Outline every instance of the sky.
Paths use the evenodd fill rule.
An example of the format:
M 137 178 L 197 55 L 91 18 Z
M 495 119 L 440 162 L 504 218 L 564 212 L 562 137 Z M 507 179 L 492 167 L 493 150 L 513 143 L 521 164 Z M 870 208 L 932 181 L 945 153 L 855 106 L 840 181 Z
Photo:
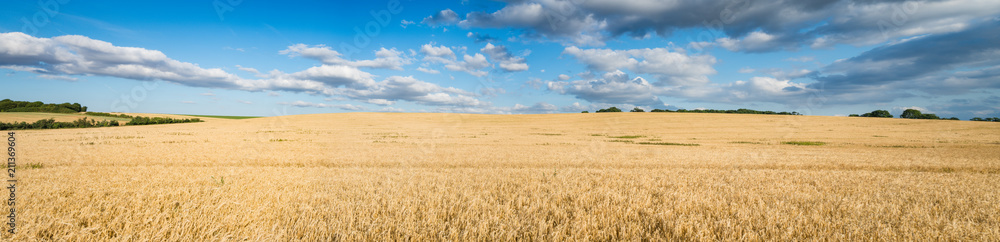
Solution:
M 615 106 L 624 109 L 749 109 L 797 112 L 807 115 L 845 116 L 883 109 L 897 116 L 905 109 L 916 109 L 946 117 L 1000 117 L 1000 0 L 853 0 L 728 0 L 706 1 L 666 0 L 352 1 L 265 1 L 243 0 L 188 1 L 98 1 L 44 0 L 5 2 L 0 10 L 0 96 L 14 100 L 81 103 L 93 111 L 117 112 L 264 116 L 349 112 L 443 112 L 509 114 L 534 113 L 577 113 Z

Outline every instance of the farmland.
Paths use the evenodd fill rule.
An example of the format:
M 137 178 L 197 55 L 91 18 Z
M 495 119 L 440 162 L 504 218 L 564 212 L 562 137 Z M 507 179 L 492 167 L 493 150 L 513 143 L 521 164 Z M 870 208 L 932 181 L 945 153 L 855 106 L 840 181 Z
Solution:
M 342 113 L 235 119 L 210 119 L 200 123 L 99 128 L 18 131 L 18 233 L 0 235 L 13 240 L 404 240 L 642 240 L 793 240 L 1000 240 L 1000 124 L 989 122 L 737 114 L 668 113 L 635 113 L 498 115 L 389 113 Z
M 38 120 L 51 118 L 58 122 L 72 122 L 85 117 L 89 119 L 101 121 L 107 120 L 112 121 L 120 121 L 127 122 L 131 119 L 125 118 L 92 116 L 82 114 L 72 113 L 54 113 L 32 112 L 0 112 L 0 122 L 26 122 L 30 123 Z

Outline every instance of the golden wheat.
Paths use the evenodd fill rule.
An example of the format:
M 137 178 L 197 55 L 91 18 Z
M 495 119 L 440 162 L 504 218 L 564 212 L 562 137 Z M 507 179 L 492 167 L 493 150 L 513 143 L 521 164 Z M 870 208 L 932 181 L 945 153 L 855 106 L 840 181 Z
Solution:
M 1 235 L 8 240 L 145 240 L 166 241 L 221 240 L 741 240 L 1000 240 L 1000 124 L 984 122 L 828 117 L 666 113 L 503 115 L 354 113 L 285 116 L 240 120 L 212 119 L 202 123 L 101 128 L 18 131 L 18 233 Z

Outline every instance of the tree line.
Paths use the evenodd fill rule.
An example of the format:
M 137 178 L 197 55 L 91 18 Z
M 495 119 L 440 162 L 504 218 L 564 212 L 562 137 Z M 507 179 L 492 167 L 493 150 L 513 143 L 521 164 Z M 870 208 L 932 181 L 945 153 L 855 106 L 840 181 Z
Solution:
M 84 117 L 72 122 L 58 122 L 52 118 L 39 120 L 32 123 L 24 122 L 11 122 L 13 123 L 0 122 L 0 130 L 14 130 L 37 129 L 81 128 L 102 127 L 112 127 L 122 125 L 118 121 L 108 120 L 98 121 Z M 144 125 L 163 124 L 177 123 L 204 122 L 198 118 L 179 119 L 160 117 L 155 117 L 151 118 L 147 117 L 136 116 L 130 121 L 123 125 Z
M 92 116 L 114 117 L 117 118 L 128 118 L 130 119 L 135 117 L 129 115 L 123 114 L 115 114 L 100 112 L 86 112 L 85 115 Z
M 654 109 L 649 112 L 671 112 L 694 113 L 722 113 L 745 114 L 757 114 L 780 115 L 803 115 L 797 112 L 787 112 L 761 111 L 750 109 L 724 110 L 706 109 L 697 109 L 693 110 L 679 109 L 674 111 L 663 109 Z M 931 113 L 924 113 L 915 109 L 906 109 L 900 116 L 900 118 L 913 119 L 928 119 L 951 120 L 961 120 L 956 117 L 943 118 Z M 866 117 L 891 118 L 895 117 L 889 111 L 885 110 L 875 110 L 871 112 L 862 114 L 850 114 L 849 117 Z M 969 120 L 975 121 L 1000 122 L 1000 118 L 996 117 L 990 118 L 984 118 L 976 117 Z M 614 112 L 624 112 L 616 107 L 608 107 L 610 108 L 596 110 L 597 113 Z M 643 108 L 635 107 L 629 112 L 645 112 Z M 589 113 L 589 111 L 583 111 L 580 113 Z
M 693 113 L 719 113 L 742 114 L 755 114 L 778 115 L 802 115 L 797 112 L 785 112 L 765 111 L 761 111 L 749 109 L 726 110 L 704 109 L 687 110 L 687 109 L 670 110 L 664 109 L 654 109 L 649 112 L 670 112 Z M 612 107 L 605 109 L 600 109 L 596 111 L 597 113 L 612 112 L 622 112 L 622 110 L 616 107 Z M 645 112 L 645 110 L 638 107 L 636 107 L 629 111 L 632 112 Z M 583 111 L 580 113 L 590 113 L 587 111 Z
M 67 103 L 57 104 L 51 103 L 47 104 L 40 101 L 31 102 L 25 101 L 13 101 L 9 99 L 0 100 L 0 112 L 39 112 L 62 113 L 71 113 L 86 112 L 88 108 L 77 103 Z
M 935 114 L 929 113 L 922 113 L 921 111 L 914 109 L 907 109 L 898 117 L 908 119 L 927 119 L 950 120 L 961 120 L 956 117 L 952 117 L 948 118 L 939 117 Z M 886 110 L 875 110 L 871 112 L 859 115 L 857 114 L 850 114 L 849 117 L 866 117 L 889 118 L 893 118 L 894 116 Z M 984 118 L 977 117 L 969 119 L 972 121 L 979 121 L 1000 122 L 1000 118 L 995 117 L 991 118 Z
M 72 122 L 56 122 L 54 118 L 42 119 L 32 123 L 23 122 L 14 122 L 10 123 L 0 122 L 0 130 L 13 130 L 36 129 L 48 129 L 71 128 L 107 127 L 118 126 L 120 124 L 116 121 L 105 120 L 103 121 L 98 121 L 84 117 Z

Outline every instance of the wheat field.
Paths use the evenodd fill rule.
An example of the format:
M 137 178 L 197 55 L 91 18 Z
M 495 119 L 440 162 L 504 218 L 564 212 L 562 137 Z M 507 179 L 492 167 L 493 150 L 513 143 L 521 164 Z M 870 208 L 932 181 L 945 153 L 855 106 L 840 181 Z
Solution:
M 86 118 L 90 120 L 104 121 L 105 120 L 128 122 L 130 119 L 124 118 L 97 116 L 90 116 L 82 114 L 72 113 L 52 113 L 30 112 L 0 112 L 0 122 L 5 122 L 9 123 L 18 122 L 24 122 L 31 123 L 43 119 L 53 119 L 57 122 L 72 122 L 82 118 Z
M 237 240 L 267 241 L 364 240 L 745 240 L 959 240 L 1000 241 L 1000 124 L 985 122 L 801 116 L 670 113 L 635 113 L 498 115 L 387 113 L 347 113 L 284 116 L 238 120 L 212 119 L 199 123 L 79 129 L 17 131 L 18 146 L 17 234 L 2 233 L 3 240 L 166 241 Z

